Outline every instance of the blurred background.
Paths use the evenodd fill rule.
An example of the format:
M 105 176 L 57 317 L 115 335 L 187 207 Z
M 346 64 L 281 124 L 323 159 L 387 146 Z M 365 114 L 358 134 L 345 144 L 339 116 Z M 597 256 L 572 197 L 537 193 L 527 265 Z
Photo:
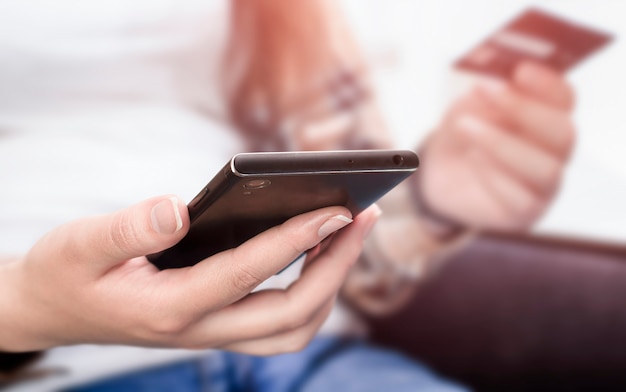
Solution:
M 626 107 L 626 50 L 623 38 L 626 34 L 623 17 L 626 13 L 626 2 L 618 0 L 558 0 L 536 1 L 514 0 L 451 0 L 429 1 L 399 0 L 341 0 L 351 24 L 372 66 L 381 104 L 399 146 L 412 149 L 436 123 L 458 89 L 458 78 L 451 66 L 456 59 L 526 8 L 533 6 L 615 35 L 611 43 L 570 71 L 568 78 L 577 92 L 577 105 L 574 116 L 578 131 L 577 145 L 560 193 L 552 207 L 535 229 L 540 232 L 617 242 L 626 242 L 626 208 L 622 205 L 626 197 L 626 136 L 624 115 Z

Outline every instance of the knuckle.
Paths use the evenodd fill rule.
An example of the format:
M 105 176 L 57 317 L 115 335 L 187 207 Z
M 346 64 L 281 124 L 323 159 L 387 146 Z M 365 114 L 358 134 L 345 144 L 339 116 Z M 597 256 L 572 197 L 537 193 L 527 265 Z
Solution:
M 288 335 L 283 343 L 282 348 L 286 353 L 292 353 L 301 351 L 306 348 L 311 341 L 313 339 L 319 328 L 319 325 L 311 325 L 294 331 Z
M 168 316 L 158 315 L 160 316 L 155 316 L 148 322 L 147 329 L 152 335 L 169 337 L 178 335 L 182 333 L 188 327 L 188 323 L 184 318 L 176 316 Z
M 254 268 L 248 265 L 243 264 L 236 267 L 232 278 L 232 282 L 234 289 L 238 292 L 243 292 L 248 293 L 261 283 L 263 280 L 260 272 L 254 270 Z
M 115 219 L 114 223 L 111 227 L 109 234 L 111 242 L 120 250 L 126 253 L 131 253 L 140 246 L 140 237 L 137 229 L 133 223 L 132 218 L 126 214 L 118 214 Z
M 309 324 L 313 318 L 314 312 L 308 309 L 308 307 L 296 306 L 288 306 L 281 321 L 281 325 L 284 330 L 295 330 L 303 327 Z
M 298 255 L 303 253 L 315 245 L 316 244 L 305 244 L 297 240 L 298 237 L 293 235 L 294 230 L 288 225 L 280 226 L 280 233 L 281 237 L 286 239 L 284 246 L 290 247 L 288 248 L 293 254 Z

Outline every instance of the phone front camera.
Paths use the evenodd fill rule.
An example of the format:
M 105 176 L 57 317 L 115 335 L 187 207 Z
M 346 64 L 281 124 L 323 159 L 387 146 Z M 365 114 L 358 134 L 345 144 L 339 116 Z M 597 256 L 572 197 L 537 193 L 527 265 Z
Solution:
M 393 158 L 393 162 L 398 166 L 403 164 L 404 162 L 404 158 L 400 155 L 394 155 Z

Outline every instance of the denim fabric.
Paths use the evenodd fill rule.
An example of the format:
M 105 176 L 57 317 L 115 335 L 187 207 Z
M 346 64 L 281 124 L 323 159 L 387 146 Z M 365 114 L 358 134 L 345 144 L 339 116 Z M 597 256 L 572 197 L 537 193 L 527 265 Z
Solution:
M 397 353 L 374 347 L 361 340 L 318 337 L 304 350 L 297 353 L 263 357 L 224 352 L 214 353 L 205 357 L 129 374 L 73 389 L 67 392 L 165 392 L 284 392 L 299 391 L 303 392 L 334 391 L 387 391 L 461 392 L 467 389 L 437 377 L 425 367 Z

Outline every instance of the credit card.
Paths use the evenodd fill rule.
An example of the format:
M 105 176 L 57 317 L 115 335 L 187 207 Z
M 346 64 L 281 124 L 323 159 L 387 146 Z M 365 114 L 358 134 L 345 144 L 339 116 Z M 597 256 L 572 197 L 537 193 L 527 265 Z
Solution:
M 511 76 L 516 65 L 525 60 L 541 63 L 561 72 L 567 71 L 604 46 L 612 40 L 612 35 L 608 33 L 561 17 L 533 7 L 528 9 L 488 37 L 468 53 L 464 55 L 453 64 L 456 69 L 505 79 Z

